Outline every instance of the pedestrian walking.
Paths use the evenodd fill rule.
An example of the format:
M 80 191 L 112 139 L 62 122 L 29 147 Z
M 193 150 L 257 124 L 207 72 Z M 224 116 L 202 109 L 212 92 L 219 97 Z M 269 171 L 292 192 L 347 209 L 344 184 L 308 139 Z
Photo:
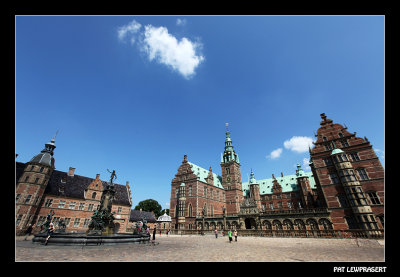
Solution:
M 31 235 L 33 228 L 32 224 L 29 224 L 29 225 L 25 233 L 25 237 L 24 240 L 27 240 L 27 237 Z
M 215 229 L 215 237 L 218 238 L 218 231 L 219 230 Z
M 53 223 L 50 223 L 50 225 L 47 231 L 47 236 L 45 241 L 45 245 L 47 245 L 48 241 L 48 240 L 51 236 L 51 234 L 52 236 L 54 231 L 54 227 Z
M 229 241 L 231 244 L 232 240 L 232 233 L 230 229 L 228 232 Z
M 162 233 L 161 229 L 160 228 L 160 237 Z
M 238 234 L 236 229 L 235 229 L 233 234 L 235 238 L 235 242 L 237 242 L 237 236 Z
M 156 229 L 156 228 L 155 226 L 153 232 L 153 236 L 152 240 L 155 241 Z

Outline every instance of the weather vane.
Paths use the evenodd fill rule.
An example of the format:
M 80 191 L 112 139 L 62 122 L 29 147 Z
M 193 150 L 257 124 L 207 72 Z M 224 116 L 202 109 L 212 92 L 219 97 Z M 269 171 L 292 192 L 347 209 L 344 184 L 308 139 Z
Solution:
M 227 131 L 228 131 L 228 129 L 229 123 L 225 123 Z
M 59 131 L 60 130 L 57 130 L 53 138 L 52 139 L 54 142 L 55 140 L 55 139 Z

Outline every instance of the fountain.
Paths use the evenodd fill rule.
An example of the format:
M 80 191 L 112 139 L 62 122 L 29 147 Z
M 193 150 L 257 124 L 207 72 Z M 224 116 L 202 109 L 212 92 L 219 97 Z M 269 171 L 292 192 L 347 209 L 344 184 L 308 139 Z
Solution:
M 89 224 L 89 229 L 83 233 L 69 233 L 65 231 L 65 224 L 59 223 L 59 228 L 55 231 L 48 241 L 48 244 L 79 245 L 100 245 L 109 244 L 132 243 L 146 243 L 150 241 L 150 235 L 146 233 L 146 223 L 143 218 L 143 222 L 138 222 L 134 231 L 133 234 L 114 234 L 114 212 L 111 213 L 112 203 L 115 193 L 113 182 L 113 179 L 116 178 L 115 169 L 111 174 L 110 182 L 105 188 L 102 195 L 99 207 L 94 213 Z M 47 236 L 47 229 L 55 213 L 52 209 L 46 220 L 41 226 L 41 231 L 32 238 L 33 243 L 44 243 Z

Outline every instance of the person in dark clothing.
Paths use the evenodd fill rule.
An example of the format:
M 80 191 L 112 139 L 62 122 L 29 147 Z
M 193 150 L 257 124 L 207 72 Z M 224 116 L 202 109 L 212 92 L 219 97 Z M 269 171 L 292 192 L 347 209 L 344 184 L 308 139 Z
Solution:
M 50 225 L 47 232 L 47 237 L 45 241 L 45 245 L 47 245 L 48 241 L 48 240 L 53 233 L 54 231 L 54 227 L 53 223 L 50 223 Z
M 156 228 L 155 226 L 153 232 L 153 237 L 152 239 L 154 242 L 156 233 Z
M 25 237 L 24 240 L 27 240 L 27 237 L 31 235 L 33 228 L 32 224 L 29 224 L 29 225 L 25 233 Z

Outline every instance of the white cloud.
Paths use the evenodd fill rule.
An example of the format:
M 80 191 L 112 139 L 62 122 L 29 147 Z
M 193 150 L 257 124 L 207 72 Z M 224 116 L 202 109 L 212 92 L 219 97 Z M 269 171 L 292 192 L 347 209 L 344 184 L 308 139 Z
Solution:
M 382 150 L 378 149 L 374 149 L 375 152 L 378 157 L 384 160 L 385 158 L 385 152 Z
M 176 71 L 188 79 L 194 75 L 196 69 L 205 59 L 203 55 L 199 54 L 202 46 L 201 42 L 192 41 L 185 37 L 179 40 L 167 31 L 169 30 L 165 27 L 155 27 L 151 25 L 144 26 L 144 30 L 141 30 L 142 25 L 134 20 L 128 24 L 118 28 L 118 36 L 119 40 L 124 42 L 128 39 L 132 45 L 137 42 L 140 51 L 145 53 L 150 61 L 154 60 L 169 67 L 173 70 Z M 182 25 L 186 24 L 186 19 L 177 19 L 177 25 Z
M 118 38 L 122 41 L 124 40 L 127 35 L 132 35 L 137 33 L 141 27 L 141 26 L 142 25 L 134 20 L 128 24 L 118 28 Z M 131 40 L 130 40 L 132 44 L 134 43 L 135 39 L 134 37 L 131 37 Z
M 270 155 L 266 155 L 268 156 L 265 158 L 270 159 L 276 159 L 280 157 L 282 153 L 282 148 L 278 148 L 278 149 L 272 151 Z
M 311 170 L 310 166 L 309 165 L 309 158 L 303 158 L 303 169 L 306 170 Z
M 145 28 L 143 41 L 141 50 L 148 54 L 149 61 L 155 60 L 160 63 L 168 66 L 177 71 L 186 78 L 189 78 L 195 74 L 195 70 L 202 61 L 204 61 L 204 57 L 195 52 L 202 45 L 199 43 L 190 41 L 190 40 L 184 37 L 180 41 L 175 37 L 169 33 L 167 28 L 163 27 L 154 27 L 148 24 Z
M 187 25 L 186 24 L 186 19 L 180 19 L 178 18 L 176 22 L 176 25 L 181 26 Z
M 295 136 L 293 136 L 290 140 L 286 140 L 284 143 L 284 147 L 287 149 L 300 153 L 302 153 L 308 151 L 309 145 L 311 148 L 313 140 L 311 137 Z

